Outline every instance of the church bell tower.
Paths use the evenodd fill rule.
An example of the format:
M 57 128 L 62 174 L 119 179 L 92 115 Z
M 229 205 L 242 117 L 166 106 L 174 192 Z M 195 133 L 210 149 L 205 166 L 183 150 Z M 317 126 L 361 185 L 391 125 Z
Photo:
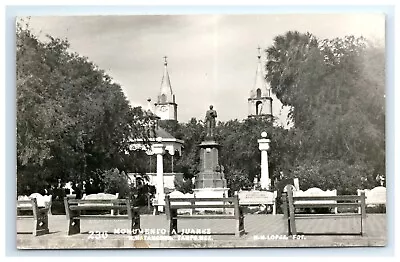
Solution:
M 167 58 L 165 55 L 164 60 L 164 71 L 161 83 L 161 86 L 159 94 L 157 98 L 157 102 L 155 104 L 155 114 L 160 117 L 160 120 L 173 120 L 177 121 L 177 105 L 175 102 L 175 95 L 173 94 L 169 76 L 167 68 Z
M 255 117 L 266 117 L 271 120 L 273 116 L 272 111 L 272 104 L 271 89 L 268 83 L 266 82 L 262 68 L 261 56 L 260 47 L 258 47 L 258 61 L 255 80 L 254 85 L 250 92 L 250 96 L 248 99 L 248 118 Z

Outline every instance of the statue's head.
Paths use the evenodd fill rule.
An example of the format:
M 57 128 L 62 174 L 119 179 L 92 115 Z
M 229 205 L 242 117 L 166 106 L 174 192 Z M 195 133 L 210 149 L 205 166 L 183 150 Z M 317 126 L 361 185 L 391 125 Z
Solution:
M 213 109 L 213 105 L 210 105 L 209 108 L 212 109 Z

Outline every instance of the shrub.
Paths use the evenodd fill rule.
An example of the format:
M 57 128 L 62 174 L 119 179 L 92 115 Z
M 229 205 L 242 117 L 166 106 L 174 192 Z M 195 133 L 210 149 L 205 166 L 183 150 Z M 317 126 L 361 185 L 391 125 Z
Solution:
M 193 193 L 193 190 L 194 186 L 192 182 L 192 179 L 187 179 L 181 178 L 183 179 L 177 179 L 179 178 L 175 177 L 174 182 L 175 190 L 179 191 L 185 194 L 188 193 Z
M 102 175 L 102 179 L 104 184 L 104 191 L 105 193 L 114 194 L 119 193 L 119 198 L 125 198 L 129 196 L 131 191 L 130 189 L 128 177 L 123 171 L 121 172 L 116 168 L 105 171 Z
M 350 165 L 341 160 L 329 160 L 322 162 L 306 162 L 296 167 L 293 173 L 293 177 L 299 178 L 300 190 L 306 190 L 313 187 L 317 187 L 323 190 L 331 190 L 336 189 L 338 195 L 350 195 L 357 194 L 357 189 L 363 189 L 375 184 L 377 182 L 371 177 L 374 177 L 371 170 L 367 166 L 355 164 Z

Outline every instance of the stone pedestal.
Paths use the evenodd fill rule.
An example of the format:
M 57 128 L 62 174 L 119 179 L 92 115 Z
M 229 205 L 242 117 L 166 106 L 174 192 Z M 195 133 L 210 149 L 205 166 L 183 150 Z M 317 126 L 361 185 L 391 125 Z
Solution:
M 219 164 L 218 159 L 218 154 L 219 144 L 212 140 L 208 141 L 203 141 L 200 145 L 200 172 L 197 174 L 195 182 L 195 189 L 210 188 L 226 188 L 226 180 L 224 176 L 223 169 Z
M 228 191 L 227 184 L 226 180 L 224 176 L 223 167 L 219 163 L 218 154 L 220 145 L 216 141 L 212 140 L 206 140 L 199 145 L 200 149 L 200 164 L 199 168 L 200 172 L 196 176 L 194 193 L 196 198 L 219 198 L 228 197 Z M 202 211 L 207 210 L 217 211 L 221 211 L 226 212 L 226 210 L 221 210 L 214 208 L 206 208 L 198 210 Z M 206 206 L 210 204 L 217 204 L 214 202 L 200 202 L 201 204 Z

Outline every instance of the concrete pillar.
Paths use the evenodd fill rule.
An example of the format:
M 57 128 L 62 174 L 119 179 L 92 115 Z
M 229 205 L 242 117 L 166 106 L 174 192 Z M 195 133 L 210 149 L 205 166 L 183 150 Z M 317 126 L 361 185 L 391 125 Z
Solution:
M 262 139 L 258 139 L 259 147 L 260 152 L 261 150 L 261 172 L 260 185 L 262 189 L 264 189 L 269 190 L 270 188 L 271 180 L 269 176 L 268 157 L 268 151 L 269 147 L 270 139 L 267 138 L 267 133 L 265 132 L 261 132 Z
M 159 204 L 163 204 L 165 200 L 164 184 L 163 171 L 163 155 L 165 152 L 165 146 L 160 142 L 162 142 L 162 138 L 160 137 L 156 139 L 158 143 L 157 143 L 153 145 L 153 153 L 156 154 L 157 158 L 157 171 L 156 169 L 157 177 L 157 181 L 156 192 L 157 196 L 156 197 L 158 205 L 159 203 L 158 210 L 158 211 L 163 212 L 163 206 Z

